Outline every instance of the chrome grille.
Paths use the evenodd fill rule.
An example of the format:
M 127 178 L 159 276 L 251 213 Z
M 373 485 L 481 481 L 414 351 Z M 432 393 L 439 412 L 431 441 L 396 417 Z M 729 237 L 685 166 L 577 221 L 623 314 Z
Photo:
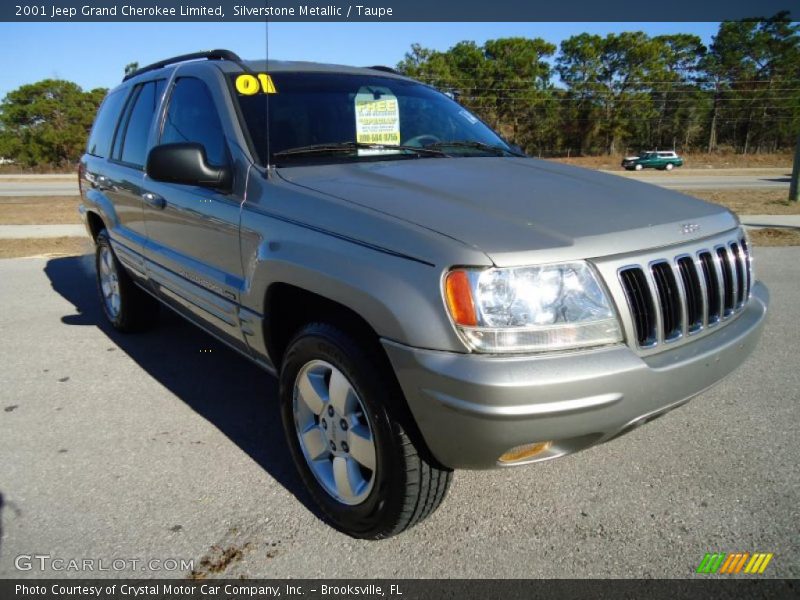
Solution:
M 637 343 L 642 348 L 653 348 L 699 332 L 722 323 L 742 309 L 750 295 L 751 279 L 751 258 L 746 240 L 742 236 L 721 244 L 651 261 L 647 264 L 628 264 L 617 271 L 630 312 Z

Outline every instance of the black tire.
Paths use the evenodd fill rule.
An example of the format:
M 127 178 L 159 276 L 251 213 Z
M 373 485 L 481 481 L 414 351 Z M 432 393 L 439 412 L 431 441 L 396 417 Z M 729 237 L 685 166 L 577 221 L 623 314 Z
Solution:
M 291 455 L 302 479 L 325 519 L 339 530 L 353 537 L 367 539 L 381 539 L 395 535 L 415 525 L 434 512 L 444 499 L 452 479 L 452 470 L 436 465 L 417 435 L 409 435 L 416 427 L 409 422 L 402 392 L 386 361 L 337 327 L 321 323 L 312 323 L 302 328 L 289 344 L 280 373 L 280 399 L 282 420 Z M 312 361 L 324 361 L 337 369 L 345 376 L 360 400 L 368 419 L 374 440 L 376 464 L 371 492 L 359 504 L 349 505 L 339 501 L 321 485 L 310 468 L 300 444 L 294 410 L 295 383 L 301 370 Z
M 141 331 L 152 326 L 158 318 L 159 304 L 157 300 L 142 290 L 134 283 L 117 258 L 111 246 L 107 232 L 103 229 L 98 235 L 95 241 L 95 261 L 97 289 L 101 306 L 107 319 L 116 330 L 123 332 L 132 332 Z M 117 280 L 119 295 L 119 308 L 115 312 L 106 301 L 101 282 L 101 263 L 103 252 L 110 252 L 110 257 Z

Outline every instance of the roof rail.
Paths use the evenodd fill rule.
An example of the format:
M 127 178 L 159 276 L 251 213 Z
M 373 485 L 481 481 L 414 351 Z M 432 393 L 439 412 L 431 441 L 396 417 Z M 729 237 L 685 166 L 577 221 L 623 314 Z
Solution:
M 159 69 L 168 65 L 197 59 L 218 60 L 228 60 L 241 63 L 240 57 L 232 51 L 223 49 L 214 49 L 216 50 L 203 51 L 181 55 L 159 61 L 138 69 L 135 71 L 124 76 L 123 81 L 126 81 L 143 73 Z
M 366 68 L 390 73 L 394 74 L 401 75 L 401 73 L 395 69 L 387 66 L 376 65 L 378 66 L 374 66 L 366 67 Z

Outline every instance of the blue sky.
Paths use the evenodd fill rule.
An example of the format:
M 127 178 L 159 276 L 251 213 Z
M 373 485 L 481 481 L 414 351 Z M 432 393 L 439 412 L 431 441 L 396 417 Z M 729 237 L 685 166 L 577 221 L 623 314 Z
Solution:
M 571 23 L 270 23 L 267 37 L 262 23 L 0 23 L 0 98 L 20 85 L 51 77 L 72 80 L 85 88 L 112 87 L 120 81 L 125 64 L 135 61 L 142 65 L 175 55 L 209 48 L 229 48 L 244 58 L 264 58 L 268 36 L 271 58 L 316 61 L 368 66 L 379 64 L 394 66 L 414 42 L 439 50 L 445 50 L 461 40 L 473 40 L 481 44 L 488 39 L 513 36 L 539 37 L 556 44 L 568 37 L 584 32 L 603 34 L 641 29 L 651 35 L 683 32 L 698 34 L 707 45 L 719 27 L 717 23 Z

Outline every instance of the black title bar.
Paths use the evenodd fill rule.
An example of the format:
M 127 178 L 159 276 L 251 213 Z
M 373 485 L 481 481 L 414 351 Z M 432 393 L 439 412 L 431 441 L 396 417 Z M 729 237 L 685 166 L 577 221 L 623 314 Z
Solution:
M 333 0 L 323 4 L 285 0 L 85 0 L 15 1 L 0 3 L 0 21 L 15 22 L 151 22 L 155 21 L 194 22 L 332 21 L 337 22 L 528 22 L 569 21 L 586 22 L 594 21 L 653 22 L 665 21 L 712 22 L 757 17 L 769 17 L 785 9 L 796 20 L 800 12 L 796 0 L 710 0 L 666 0 L 658 2 L 644 2 L 640 0 L 571 0 L 567 2 L 555 2 L 551 0 L 460 0 L 456 1 L 404 0 L 357 0 L 353 3 Z
M 662 600 L 706 600 L 747 598 L 782 599 L 796 596 L 795 582 L 785 580 L 753 578 L 743 579 L 697 579 L 687 580 L 506 580 L 277 580 L 94 580 L 88 579 L 0 580 L 0 598 L 8 600 L 272 600 L 277 597 L 286 600 L 425 600 L 429 599 L 476 600 L 510 600 L 591 599 L 604 600 L 608 598 Z

